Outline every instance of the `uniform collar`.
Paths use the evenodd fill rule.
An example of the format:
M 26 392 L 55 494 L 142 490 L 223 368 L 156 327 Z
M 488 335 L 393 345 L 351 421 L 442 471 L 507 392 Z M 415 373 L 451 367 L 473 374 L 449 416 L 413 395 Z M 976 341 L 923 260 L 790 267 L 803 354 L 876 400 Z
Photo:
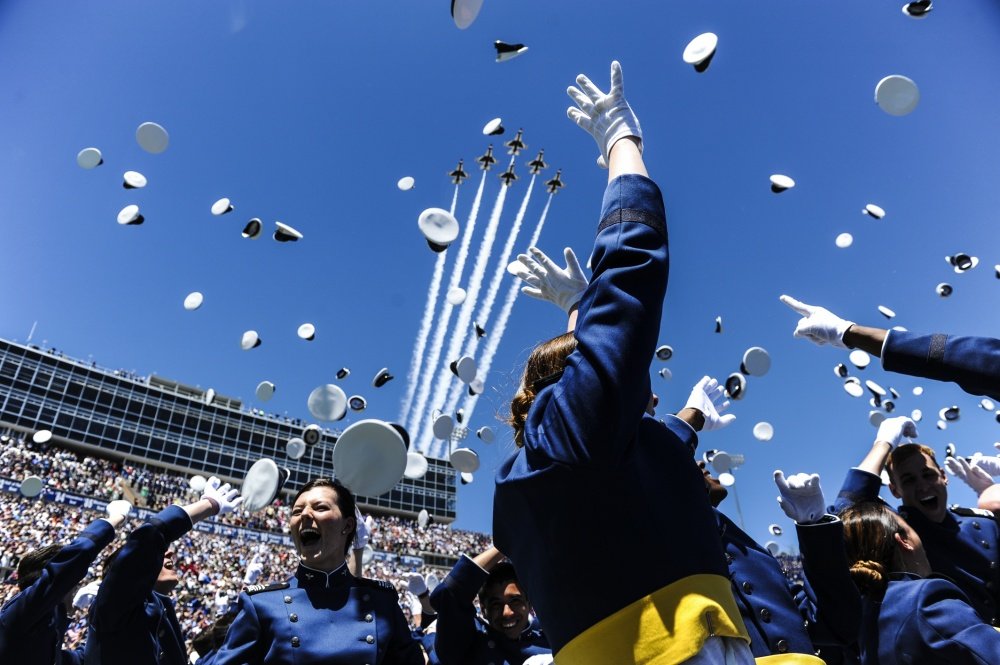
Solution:
M 329 572 L 317 570 L 300 563 L 295 575 L 299 583 L 299 587 L 321 587 L 328 588 L 349 585 L 350 581 L 354 577 L 349 573 L 346 561 L 335 570 Z

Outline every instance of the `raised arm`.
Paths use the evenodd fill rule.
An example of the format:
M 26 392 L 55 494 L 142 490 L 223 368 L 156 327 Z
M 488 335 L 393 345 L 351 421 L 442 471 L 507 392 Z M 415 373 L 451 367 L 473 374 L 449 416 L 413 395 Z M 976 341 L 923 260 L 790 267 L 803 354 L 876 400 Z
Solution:
M 434 590 L 430 596 L 431 604 L 438 614 L 434 651 L 441 665 L 461 665 L 471 662 L 479 628 L 473 601 L 487 579 L 489 572 L 504 556 L 494 547 L 490 548 L 473 559 L 464 554 L 443 581 Z
M 916 425 L 912 419 L 903 416 L 886 419 L 881 423 L 871 448 L 858 466 L 850 469 L 833 507 L 833 512 L 838 513 L 856 503 L 877 499 L 881 486 L 881 473 L 893 448 L 898 445 L 904 436 L 911 437 L 917 436 Z

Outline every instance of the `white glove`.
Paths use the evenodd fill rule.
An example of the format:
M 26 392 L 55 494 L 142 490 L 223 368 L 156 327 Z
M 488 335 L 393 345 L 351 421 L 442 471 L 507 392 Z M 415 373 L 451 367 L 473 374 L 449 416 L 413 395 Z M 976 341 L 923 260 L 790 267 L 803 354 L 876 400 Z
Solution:
M 703 431 L 710 431 L 728 426 L 736 419 L 735 415 L 729 414 L 724 416 L 720 414 L 729 407 L 730 403 L 726 398 L 724 387 L 719 385 L 716 379 L 704 376 L 694 387 L 684 407 L 698 410 L 704 417 Z
M 248 566 L 243 579 L 243 585 L 249 585 L 256 584 L 263 571 L 263 564 L 255 558 Z
M 80 588 L 74 596 L 72 604 L 74 608 L 85 610 L 89 608 L 97 594 L 100 582 L 94 581 Z
M 975 453 L 972 457 L 971 461 L 972 465 L 981 469 L 992 477 L 1000 476 L 1000 458 L 989 455 L 984 455 L 980 453 Z
M 893 448 L 899 444 L 903 436 L 910 437 L 918 437 L 916 425 L 911 418 L 904 416 L 899 417 L 887 418 L 883 420 L 878 429 L 875 440 L 889 443 L 890 447 Z
M 133 507 L 131 503 L 125 500 L 119 500 L 109 501 L 106 507 L 106 511 L 109 517 L 120 516 L 124 519 L 127 519 Z
M 956 457 L 949 457 L 945 459 L 945 467 L 947 471 L 961 479 L 975 491 L 979 495 L 986 489 L 994 484 L 992 476 L 982 469 L 977 466 L 972 466 L 966 458 Z
M 568 117 L 593 136 L 598 146 L 606 169 L 611 149 L 617 140 L 630 136 L 638 137 L 640 152 L 642 135 L 638 120 L 624 96 L 621 64 L 615 60 L 611 64 L 611 90 L 607 95 L 594 85 L 589 78 L 580 73 L 576 80 L 581 89 L 571 86 L 567 89 L 567 93 L 579 108 L 569 107 L 567 111 Z
M 413 572 L 406 574 L 408 589 L 413 595 L 418 597 L 428 591 L 423 575 L 417 572 Z
M 819 475 L 802 473 L 792 475 L 786 479 L 782 470 L 775 470 L 774 475 L 774 480 L 780 494 L 777 500 L 781 508 L 786 515 L 798 524 L 810 524 L 819 521 L 826 513 L 826 502 L 821 488 Z
M 220 486 L 221 481 L 217 476 L 213 476 L 207 480 L 201 499 L 207 499 L 218 505 L 219 509 L 218 514 L 226 514 L 231 512 L 242 503 L 243 497 L 239 496 L 239 491 L 230 487 L 230 483 L 226 483 Z
M 533 256 L 518 254 L 517 261 L 508 265 L 508 271 L 522 280 L 526 285 L 520 290 L 527 295 L 555 304 L 568 314 L 574 305 L 578 303 L 589 283 L 572 249 L 568 247 L 563 251 L 567 263 L 566 268 L 561 268 L 550 259 L 546 254 L 536 247 L 532 247 L 528 249 Z
M 793 336 L 807 339 L 819 345 L 828 344 L 840 348 L 847 348 L 842 338 L 847 329 L 855 323 L 842 319 L 823 307 L 808 305 L 797 300 L 787 295 L 782 295 L 779 300 L 803 317 L 797 324 Z
M 528 659 L 523 662 L 523 665 L 551 665 L 554 661 L 552 654 L 538 654 L 528 658 Z
M 352 547 L 356 550 L 362 550 L 368 545 L 370 537 L 370 533 L 367 525 L 360 511 L 356 505 L 355 513 L 356 528 Z

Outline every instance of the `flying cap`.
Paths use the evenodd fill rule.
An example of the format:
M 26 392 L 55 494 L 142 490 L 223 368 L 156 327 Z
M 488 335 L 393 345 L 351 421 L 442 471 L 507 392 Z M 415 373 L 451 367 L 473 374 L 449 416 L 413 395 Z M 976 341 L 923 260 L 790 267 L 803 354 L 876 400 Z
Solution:
M 893 399 L 899 399 L 901 394 L 892 387 L 889 387 L 889 393 L 892 395 Z
M 268 458 L 262 458 L 255 462 L 248 471 L 242 482 L 240 493 L 244 499 L 243 504 L 244 509 L 250 512 L 257 512 L 272 503 L 280 490 L 283 483 L 282 474 L 274 461 Z
M 461 484 L 464 485 L 471 484 L 474 480 L 474 474 L 466 472 L 461 472 L 459 475 Z
M 130 204 L 121 209 L 117 216 L 117 222 L 121 225 L 141 225 L 144 221 L 144 217 L 140 214 L 138 205 Z
M 688 64 L 693 65 L 697 72 L 702 72 L 707 69 L 715 53 L 718 42 L 718 38 L 716 34 L 709 32 L 699 35 L 690 41 L 685 48 L 682 55 L 683 61 Z
M 776 524 L 771 524 L 768 528 L 770 534 L 777 537 L 781 536 L 783 532 L 782 528 Z
M 887 399 L 882 402 L 882 408 L 888 413 L 892 413 L 895 408 L 895 403 L 891 400 Z
M 188 294 L 183 301 L 183 306 L 185 310 L 191 311 L 199 309 L 203 303 L 203 293 L 195 291 Z
M 219 199 L 212 204 L 211 209 L 211 214 L 215 216 L 221 216 L 234 210 L 234 207 L 231 203 L 230 199 L 225 197 Z
M 207 483 L 207 479 L 203 475 L 197 474 L 192 476 L 189 480 L 189 486 L 191 490 L 197 493 L 201 493 L 204 489 Z
M 404 176 L 397 181 L 397 188 L 402 191 L 408 191 L 414 188 L 415 183 L 415 179 L 410 176 Z
M 901 9 L 902 13 L 913 18 L 925 18 L 927 14 L 933 9 L 933 4 L 931 0 L 918 0 L 913 2 L 909 2 L 903 5 Z
M 451 15 L 456 26 L 460 29 L 466 29 L 475 21 L 482 7 L 483 0 L 451 0 Z
M 450 455 L 450 464 L 457 470 L 464 473 L 474 473 L 480 467 L 480 462 L 478 454 L 470 448 L 456 448 Z
M 244 351 L 252 349 L 260 346 L 262 342 L 257 332 L 253 330 L 245 331 L 242 336 L 240 346 Z
M 864 390 L 861 385 L 860 380 L 855 377 L 848 377 L 844 383 L 844 390 L 853 397 L 860 397 L 864 394 Z
M 862 211 L 863 214 L 866 214 L 873 218 L 878 219 L 882 219 L 885 215 L 885 210 L 878 205 L 869 203 L 865 207 Z
M 19 486 L 19 490 L 22 496 L 26 498 L 35 498 L 43 492 L 44 488 L 44 481 L 38 476 L 32 475 L 23 479 Z
M 449 304 L 456 306 L 463 304 L 466 298 L 467 294 L 465 289 L 458 287 L 451 287 L 446 294 L 446 299 Z
M 722 317 L 718 315 L 715 320 L 715 333 L 719 334 L 723 332 Z
M 946 298 L 952 295 L 953 291 L 953 288 L 950 284 L 942 282 L 944 283 L 939 283 L 936 287 L 936 291 L 939 296 L 943 298 Z
M 307 401 L 307 405 L 310 412 L 317 419 L 323 421 L 337 421 L 345 417 L 347 406 L 347 397 L 343 390 L 335 384 L 325 384 L 314 389 L 310 394 Z
M 875 410 L 871 410 L 869 413 L 869 423 L 874 427 L 878 428 L 884 420 L 885 420 L 886 416 L 883 412 Z
M 945 457 L 955 457 L 957 452 L 956 447 L 954 443 L 948 443 L 945 448 Z
M 483 380 L 479 378 L 476 378 L 468 384 L 468 395 L 473 396 L 478 395 L 483 393 L 485 388 Z
M 321 439 L 322 432 L 320 427 L 315 424 L 310 424 L 303 429 L 302 434 L 302 439 L 307 446 L 315 446 Z
M 53 436 L 51 431 L 47 429 L 43 429 L 35 432 L 32 436 L 32 441 L 37 444 L 44 444 L 50 441 Z
M 849 233 L 845 232 L 838 235 L 835 240 L 835 243 L 837 247 L 842 249 L 850 247 L 853 243 L 853 236 Z
M 349 376 L 351 372 L 347 367 L 343 367 L 336 371 L 336 376 L 337 380 L 342 380 Z
M 476 378 L 477 369 L 477 365 L 474 359 L 469 356 L 464 356 L 450 364 L 451 371 L 464 383 L 469 384 Z
M 865 385 L 871 393 L 881 398 L 887 396 L 887 391 L 883 387 L 871 380 L 866 380 Z
M 421 509 L 418 515 L 417 519 L 418 525 L 422 528 L 426 527 L 429 521 L 430 516 L 426 509 Z
M 672 373 L 670 369 L 666 367 L 664 367 L 657 371 L 660 377 L 666 379 L 672 379 Z
M 296 460 L 301 459 L 304 455 L 306 451 L 306 444 L 302 438 L 295 437 L 288 440 L 285 447 L 287 456 L 291 459 Z
M 995 403 L 991 399 L 987 398 L 982 398 L 979 403 L 980 408 L 984 409 L 988 411 L 993 411 L 995 408 Z
M 709 464 L 710 463 L 716 472 L 730 472 L 733 468 L 733 460 L 731 455 L 724 451 L 716 451 L 711 457 Z
M 433 417 L 432 430 L 433 434 L 436 439 L 447 440 L 450 436 L 454 428 L 454 424 L 451 415 L 438 413 Z
M 673 349 L 668 345 L 662 345 L 656 349 L 656 355 L 659 360 L 663 361 L 667 361 L 671 359 L 673 354 Z
M 358 412 L 362 411 L 366 409 L 367 405 L 365 398 L 359 395 L 353 395 L 348 398 L 348 405 L 351 410 Z
M 914 396 L 918 396 L 922 395 L 923 391 L 923 387 L 917 386 L 912 389 L 912 393 Z
M 522 54 L 528 50 L 528 47 L 520 43 L 510 44 L 497 40 L 493 43 L 496 51 L 496 62 L 502 62 L 510 60 Z
M 97 148 L 93 147 L 89 147 L 81 150 L 78 154 L 76 160 L 79 167 L 89 170 L 103 164 L 102 152 Z
M 292 227 L 279 221 L 275 222 L 276 228 L 273 234 L 273 239 L 279 242 L 294 242 L 303 238 L 303 235 L 298 231 Z
M 276 388 L 275 384 L 266 380 L 260 382 L 255 389 L 255 396 L 261 401 L 267 401 L 271 399 L 274 393 Z
M 297 330 L 298 337 L 307 341 L 312 341 L 315 337 L 315 326 L 311 323 L 306 322 L 300 325 Z
M 372 419 L 357 422 L 345 429 L 338 439 L 333 451 L 333 464 L 337 476 L 343 484 L 357 494 L 364 496 L 377 497 L 389 491 L 402 479 L 407 463 L 406 446 L 398 431 L 387 422 Z
M 942 430 L 948 429 L 947 428 L 947 422 L 943 420 L 938 420 L 936 424 L 937 429 Z
M 914 81 L 902 75 L 891 75 L 885 77 L 878 82 L 875 89 L 875 102 L 886 113 L 893 116 L 906 116 L 916 108 L 920 98 L 920 93 Z
M 878 306 L 878 311 L 884 316 L 888 319 L 891 319 L 896 316 L 896 313 L 888 307 L 881 305 Z
M 257 239 L 260 235 L 262 228 L 262 221 L 258 218 L 251 218 L 247 223 L 241 233 L 243 238 L 252 239 Z
M 206 405 L 211 405 L 214 400 L 216 395 L 216 391 L 212 388 L 208 388 L 204 394 L 204 401 Z
M 411 451 L 407 453 L 407 459 L 404 471 L 404 477 L 413 480 L 418 479 L 424 476 L 428 469 L 428 460 L 420 453 Z
M 770 423 L 763 421 L 754 425 L 753 430 L 753 434 L 756 439 L 760 441 L 770 441 L 774 435 L 773 427 Z
M 503 134 L 505 130 L 502 124 L 502 119 L 498 117 L 491 120 L 484 126 L 482 131 L 483 135 L 499 135 Z
M 741 371 L 750 376 L 761 377 L 767 374 L 771 365 L 771 360 L 767 351 L 763 347 L 755 346 L 746 350 L 743 356 L 741 367 Z
M 456 412 L 455 417 L 456 423 L 460 424 L 463 423 L 464 417 L 464 408 L 459 408 Z
M 742 399 L 745 395 L 746 388 L 747 384 L 746 379 L 742 373 L 736 372 L 728 376 L 725 382 L 725 392 L 731 399 L 738 400 Z
M 774 174 L 770 176 L 771 190 L 775 193 L 780 193 L 795 186 L 795 182 L 791 177 L 780 174 Z
M 922 411 L 919 409 L 914 409 L 911 413 L 911 419 L 917 422 L 922 421 Z
M 849 355 L 849 359 L 852 364 L 859 369 L 864 369 L 869 366 L 872 357 L 866 352 L 860 349 L 853 349 Z
M 495 434 L 491 428 L 487 426 L 483 426 L 478 429 L 476 433 L 478 438 L 486 444 L 492 444 L 495 440 Z
M 389 381 L 395 377 L 389 373 L 388 368 L 381 368 L 374 378 L 371 385 L 376 388 L 379 388 L 385 385 Z
M 147 183 L 146 177 L 142 174 L 136 171 L 125 171 L 123 175 L 123 188 L 128 189 L 133 189 L 144 188 Z
M 950 407 L 942 408 L 939 412 L 939 418 L 949 422 L 960 420 L 960 408 L 957 406 L 952 406 Z
M 164 152 L 167 148 L 169 144 L 169 136 L 166 130 L 158 124 L 153 122 L 144 122 L 138 126 L 135 133 L 136 139 L 141 148 L 147 152 L 154 154 L 158 154 Z
M 765 547 L 772 556 L 776 556 L 780 551 L 780 547 L 778 543 L 774 541 L 766 541 Z
M 954 267 L 954 271 L 959 274 L 965 272 L 974 268 L 978 265 L 979 261 L 978 257 L 971 256 L 965 253 L 959 252 L 952 256 L 945 257 L 945 260 Z
M 735 485 L 735 476 L 728 472 L 724 472 L 719 474 L 717 478 L 721 485 L 725 487 L 729 487 Z
M 428 208 L 421 212 L 418 218 L 418 227 L 433 251 L 439 253 L 445 250 L 459 235 L 459 224 L 455 217 L 449 212 L 440 208 Z
M 848 370 L 846 366 L 842 363 L 838 363 L 834 368 L 835 375 L 842 378 L 846 378 L 848 375 Z

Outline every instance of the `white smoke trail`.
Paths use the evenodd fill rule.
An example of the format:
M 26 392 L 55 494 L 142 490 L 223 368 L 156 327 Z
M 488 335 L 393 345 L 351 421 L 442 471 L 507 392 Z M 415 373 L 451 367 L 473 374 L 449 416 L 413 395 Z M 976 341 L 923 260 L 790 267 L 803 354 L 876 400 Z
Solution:
M 448 363 L 456 359 L 464 339 L 464 334 L 471 321 L 472 312 L 477 300 L 486 266 L 494 243 L 498 226 L 509 186 L 503 185 L 498 195 L 477 254 L 474 266 L 470 274 L 466 298 L 461 307 L 454 331 L 450 341 L 445 359 Z M 431 403 L 436 407 L 443 406 L 447 396 L 452 374 L 447 366 L 442 366 L 438 371 L 438 376 Z M 418 449 L 423 450 L 430 447 L 433 437 L 430 425 L 430 413 L 424 413 L 425 426 L 410 431 L 416 431 L 419 438 Z
M 421 324 L 411 357 L 411 361 L 407 379 L 407 390 L 398 419 L 400 423 L 404 422 L 412 404 L 416 392 L 417 382 L 422 366 L 423 357 L 433 321 L 433 316 L 445 267 L 447 252 L 438 253 L 428 292 Z M 451 206 L 450 213 L 454 215 L 457 204 L 459 185 L 456 185 Z
M 415 406 L 407 419 L 406 427 L 412 437 L 427 405 L 436 368 L 439 361 L 453 306 L 445 300 L 438 319 L 429 355 L 420 383 Z M 449 289 L 458 285 L 469 250 L 484 189 L 486 178 L 486 172 L 484 170 L 461 241 L 458 255 L 449 280 Z M 422 453 L 426 451 L 418 447 L 418 451 Z
M 481 380 L 486 381 L 492 362 L 502 338 L 505 332 L 514 303 L 520 293 L 521 282 L 514 277 L 510 286 L 496 324 L 488 336 L 488 341 L 478 364 L 478 375 Z M 529 242 L 528 247 L 536 246 L 547 216 L 554 195 L 551 193 Z M 470 423 L 480 395 L 472 395 L 467 397 L 463 404 L 464 418 L 465 422 Z

